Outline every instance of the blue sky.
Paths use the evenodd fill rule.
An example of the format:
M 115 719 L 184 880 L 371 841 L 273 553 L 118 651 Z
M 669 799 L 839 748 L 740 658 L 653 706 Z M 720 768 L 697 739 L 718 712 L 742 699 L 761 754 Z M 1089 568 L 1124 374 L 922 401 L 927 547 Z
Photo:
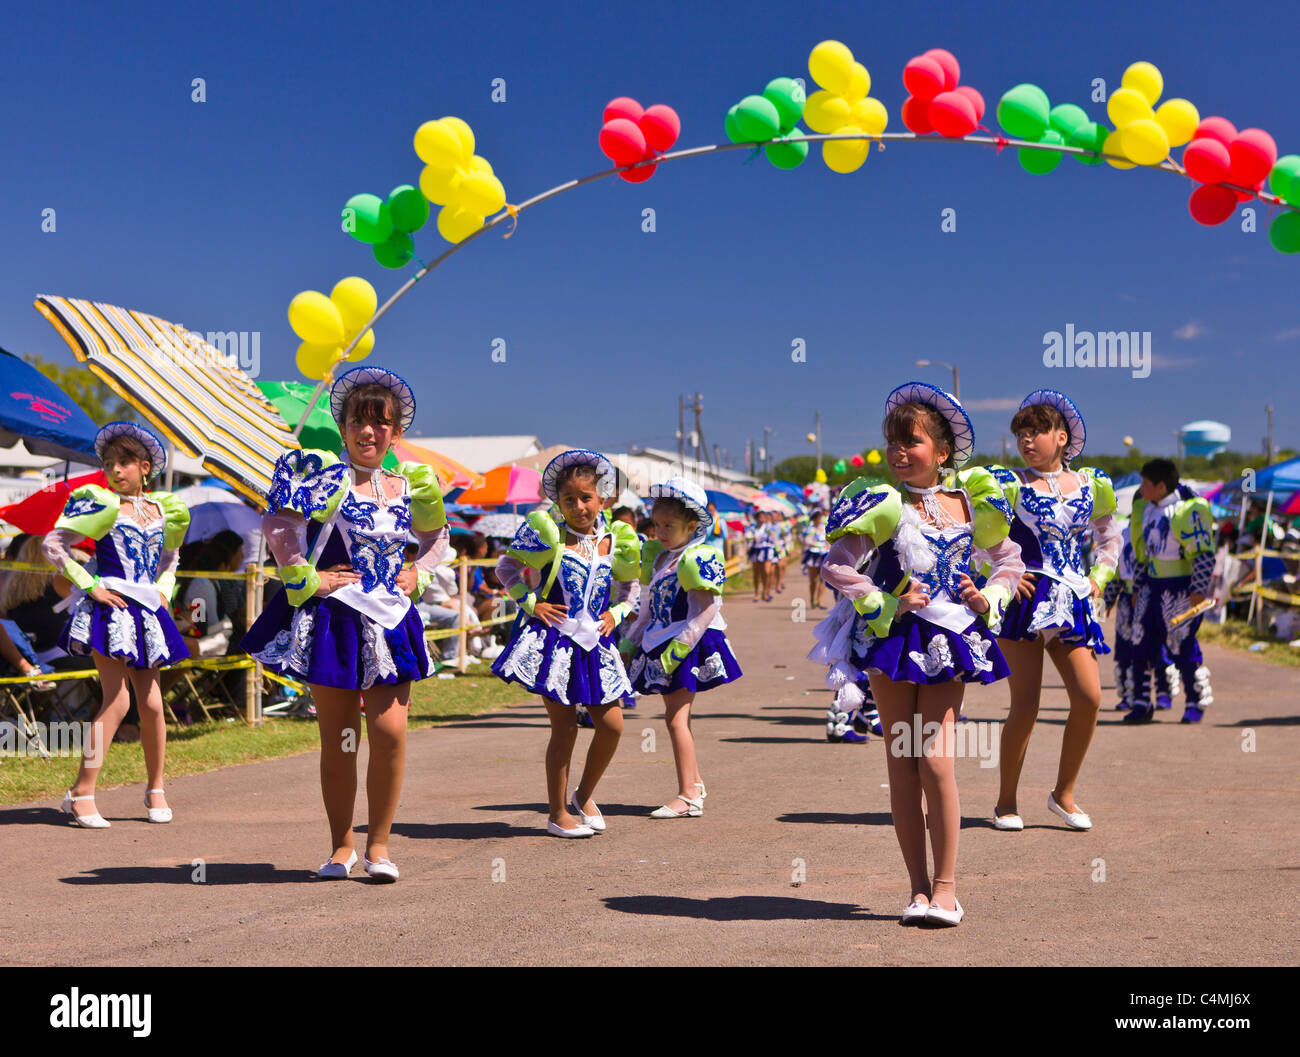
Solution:
M 1093 452 L 1119 452 L 1126 433 L 1145 451 L 1170 451 L 1178 425 L 1207 417 L 1230 425 L 1235 450 L 1259 450 L 1266 402 L 1275 404 L 1275 445 L 1299 447 L 1300 262 L 1268 246 L 1266 208 L 1255 233 L 1198 227 L 1186 212 L 1190 183 L 1170 174 L 1085 167 L 1067 159 L 1049 176 L 1024 174 L 1011 151 L 921 143 L 892 145 L 850 176 L 830 172 L 815 149 L 801 168 L 785 173 L 740 151 L 663 165 L 645 185 L 600 180 L 526 213 L 513 238 L 483 237 L 425 280 L 381 322 L 372 362 L 398 369 L 417 387 L 419 434 L 522 433 L 593 447 L 674 446 L 677 394 L 702 391 L 706 440 L 728 449 L 739 466 L 746 440 L 771 427 L 774 459 L 813 451 L 804 439 L 820 407 L 827 450 L 845 452 L 877 444 L 884 394 L 913 376 L 948 386 L 951 372 L 912 366 L 919 357 L 957 363 L 982 450 L 996 450 L 1018 399 L 1041 385 L 1064 389 L 1085 410 Z M 10 155 L 0 180 L 0 346 L 71 361 L 70 350 L 31 306 L 38 292 L 90 298 L 151 312 L 200 331 L 260 331 L 263 378 L 296 378 L 286 306 L 295 293 L 361 274 L 385 297 L 405 280 L 340 231 L 336 218 L 349 195 L 418 181 L 412 134 L 423 121 L 453 113 L 469 121 L 513 202 L 608 165 L 596 146 L 603 104 L 618 94 L 672 105 L 682 117 L 681 147 L 720 142 L 726 108 L 776 76 L 807 76 L 807 53 L 822 38 L 842 39 L 866 66 L 898 132 L 904 62 L 930 47 L 948 47 L 989 103 L 1023 80 L 1105 119 L 1087 95 L 1096 76 L 1114 88 L 1130 61 L 1155 61 L 1171 96 L 1273 134 L 1282 153 L 1300 152 L 1293 70 L 1296 18 L 1278 13 L 1249 25 L 1224 4 L 793 5 L 723 4 L 259 5 L 235 2 L 218 5 L 50 5 L 7 13 L 0 76 L 0 138 Z M 1122 370 L 1047 370 L 1042 361 L 1044 333 L 1072 324 L 1080 331 L 1151 331 L 1155 364 L 1146 379 Z M 426 260 L 446 248 L 431 222 L 415 241 Z M 205 78 L 207 102 L 191 102 L 192 78 Z M 56 209 L 57 231 L 40 231 L 44 208 Z M 956 210 L 957 231 L 940 231 L 942 210 Z M 506 340 L 506 363 L 491 362 L 493 339 Z M 790 361 L 795 338 L 806 343 L 807 363 Z M 496 77 L 505 78 L 506 102 L 490 100 Z M 644 208 L 655 209 L 656 231 L 642 232 Z

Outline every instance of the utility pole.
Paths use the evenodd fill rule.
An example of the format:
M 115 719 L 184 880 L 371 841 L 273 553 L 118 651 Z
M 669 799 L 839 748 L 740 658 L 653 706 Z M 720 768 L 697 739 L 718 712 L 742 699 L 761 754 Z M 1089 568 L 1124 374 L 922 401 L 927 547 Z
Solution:
M 822 439 L 820 417 L 820 410 L 818 409 L 815 414 L 816 430 L 817 460 L 816 467 L 819 472 L 822 468 Z
M 1007 438 L 1004 433 L 1001 440 L 1002 446 L 1002 465 L 1006 466 L 1008 462 L 1008 455 Z
M 696 465 L 696 475 L 699 475 L 700 454 L 702 450 L 705 463 L 709 468 L 710 475 L 714 475 L 714 466 L 710 456 L 708 446 L 703 436 L 701 416 L 702 412 L 702 394 L 696 391 L 692 407 L 694 414 L 696 449 L 695 453 Z
M 770 435 L 772 432 L 772 428 L 764 426 L 764 433 L 763 459 L 765 466 L 765 472 L 770 475 L 771 469 Z
M 1267 458 L 1266 465 L 1271 465 L 1273 461 L 1273 455 L 1274 451 L 1273 442 L 1273 405 L 1266 406 L 1267 424 L 1266 454 Z
M 679 395 L 679 418 L 677 432 L 679 464 L 679 472 L 684 474 L 685 448 L 684 411 L 684 398 Z

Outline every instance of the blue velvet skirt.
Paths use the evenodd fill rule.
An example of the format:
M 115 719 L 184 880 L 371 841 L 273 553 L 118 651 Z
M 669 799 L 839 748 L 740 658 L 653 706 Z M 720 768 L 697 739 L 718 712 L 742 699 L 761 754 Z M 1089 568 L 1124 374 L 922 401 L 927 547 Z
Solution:
M 59 638 L 59 646 L 73 656 L 87 656 L 94 652 L 122 660 L 133 669 L 153 669 L 190 659 L 189 649 L 167 608 L 151 611 L 130 598 L 120 595 L 126 603 L 126 608 L 118 608 L 83 597 L 72 610 L 69 620 Z
M 894 621 L 885 637 L 875 637 L 870 634 L 863 616 L 855 627 L 851 656 L 851 663 L 862 672 L 875 668 L 893 681 L 923 684 L 937 684 L 959 679 L 964 682 L 991 683 L 1009 676 L 1009 669 L 994 639 L 981 619 L 977 618 L 963 632 L 955 633 L 921 618 L 911 611 Z
M 665 694 L 680 690 L 699 692 L 723 685 L 740 678 L 742 671 L 723 631 L 711 628 L 706 630 L 697 644 L 682 660 L 670 677 L 665 674 L 659 659 L 672 640 L 662 643 L 647 653 L 638 648 L 631 661 L 629 671 L 634 690 L 639 694 Z
M 1112 652 L 1104 639 L 1103 629 L 1096 619 L 1092 599 L 1081 599 L 1065 584 L 1037 573 L 1034 594 L 1032 599 L 1012 598 L 1005 610 L 999 637 L 1019 641 L 1033 641 L 1044 630 L 1055 628 L 1061 640 L 1072 645 L 1085 645 L 1098 655 Z
M 510 642 L 493 663 L 492 671 L 505 681 L 518 683 L 533 693 L 549 697 L 566 705 L 604 705 L 617 701 L 633 691 L 618 651 L 616 635 L 601 636 L 592 650 L 583 649 L 556 628 L 537 618 L 521 613 L 512 630 Z

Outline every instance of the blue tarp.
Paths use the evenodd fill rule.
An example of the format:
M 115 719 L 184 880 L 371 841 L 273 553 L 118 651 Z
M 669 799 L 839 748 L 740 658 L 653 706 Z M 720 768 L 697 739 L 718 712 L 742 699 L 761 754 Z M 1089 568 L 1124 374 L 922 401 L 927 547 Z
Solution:
M 1263 498 L 1262 494 L 1271 491 L 1278 494 L 1289 494 L 1300 490 L 1300 456 L 1282 462 L 1273 464 L 1255 472 L 1254 493 L 1258 493 L 1251 498 Z M 1241 490 L 1244 479 L 1239 476 L 1227 482 L 1221 494 Z
M 33 454 L 92 464 L 98 463 L 93 442 L 98 428 L 88 415 L 37 369 L 7 351 L 0 349 L 0 446 L 10 447 L 20 438 Z

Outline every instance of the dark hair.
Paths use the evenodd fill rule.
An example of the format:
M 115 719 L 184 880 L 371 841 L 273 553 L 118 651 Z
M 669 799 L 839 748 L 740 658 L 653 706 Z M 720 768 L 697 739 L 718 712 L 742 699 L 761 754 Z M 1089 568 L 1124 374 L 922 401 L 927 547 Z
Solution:
M 1050 404 L 1041 403 L 1030 405 L 1019 410 L 1011 421 L 1010 427 L 1013 437 L 1024 429 L 1031 428 L 1038 432 L 1064 430 L 1069 438 L 1069 430 L 1064 417 L 1058 408 Z
M 881 427 L 887 443 L 910 444 L 918 426 L 938 445 L 947 445 L 949 453 L 940 466 L 951 466 L 956 447 L 956 440 L 951 426 L 945 417 L 935 409 L 918 401 L 909 401 L 893 407 L 887 414 Z
M 636 524 L 636 530 L 641 535 L 646 535 L 654 529 L 654 524 L 652 518 L 646 517 L 641 517 Z
M 399 399 L 393 390 L 377 383 L 365 383 L 350 391 L 345 399 L 341 418 L 344 424 L 355 418 L 364 423 L 394 427 L 399 427 L 401 420 L 401 408 Z
M 206 541 L 205 560 L 213 563 L 207 568 L 215 570 L 229 562 L 233 556 L 245 546 L 244 538 L 232 530 L 226 528 Z
M 30 538 L 32 534 L 24 532 L 19 532 L 10 542 L 5 552 L 5 560 L 12 561 L 17 560 L 17 556 L 26 540 Z
M 555 489 L 557 496 L 565 485 L 576 478 L 590 478 L 594 490 L 598 490 L 599 476 L 595 467 L 587 463 L 575 463 L 561 469 L 556 476 Z
M 689 509 L 683 501 L 675 497 L 666 496 L 655 499 L 654 509 L 658 510 L 661 506 L 673 516 L 678 517 L 685 521 L 699 523 L 699 516 Z
M 106 461 L 115 450 L 128 457 L 128 461 L 133 460 L 139 463 L 149 462 L 151 476 L 154 469 L 153 460 L 144 444 L 136 438 L 126 435 L 119 435 L 108 441 L 103 447 L 101 457 L 101 463 Z
M 1179 485 L 1180 479 L 1176 465 L 1173 461 L 1162 458 L 1157 458 L 1149 461 L 1143 465 L 1139 474 L 1153 483 L 1164 484 L 1170 493 L 1176 491 Z
M 631 517 L 633 525 L 635 522 L 635 513 L 631 508 L 624 506 L 618 506 L 611 510 L 610 514 L 611 520 L 618 520 L 627 517 Z

